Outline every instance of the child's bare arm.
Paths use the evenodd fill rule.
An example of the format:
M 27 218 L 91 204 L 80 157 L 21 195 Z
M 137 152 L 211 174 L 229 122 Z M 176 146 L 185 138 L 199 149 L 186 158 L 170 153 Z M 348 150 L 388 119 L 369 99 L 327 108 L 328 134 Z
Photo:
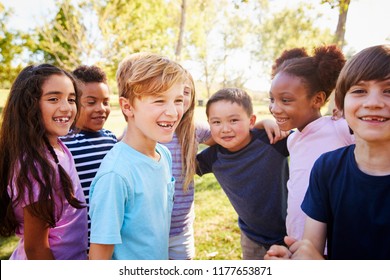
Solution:
M 50 247 L 49 240 L 49 226 L 47 223 L 31 213 L 30 210 L 31 206 L 27 206 L 23 209 L 24 219 L 24 247 L 26 255 L 29 260 L 53 260 L 54 258 Z
M 91 243 L 90 247 L 89 258 L 91 260 L 111 260 L 114 249 L 114 245 L 112 244 L 101 244 Z
M 258 129 L 265 129 L 271 144 L 274 144 L 280 140 L 283 139 L 288 136 L 290 132 L 288 131 L 282 131 L 273 119 L 265 119 L 257 122 L 256 122 L 254 127 Z

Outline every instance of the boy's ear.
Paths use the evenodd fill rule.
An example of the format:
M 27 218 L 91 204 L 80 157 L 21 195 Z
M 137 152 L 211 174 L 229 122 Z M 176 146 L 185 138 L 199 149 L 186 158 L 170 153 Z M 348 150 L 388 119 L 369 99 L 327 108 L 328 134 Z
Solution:
M 254 114 L 250 116 L 250 129 L 253 129 L 255 125 L 256 121 L 256 114 L 255 116 Z
M 123 114 L 129 118 L 134 116 L 132 108 L 132 106 L 127 98 L 123 97 L 120 97 L 119 100 L 119 104 Z

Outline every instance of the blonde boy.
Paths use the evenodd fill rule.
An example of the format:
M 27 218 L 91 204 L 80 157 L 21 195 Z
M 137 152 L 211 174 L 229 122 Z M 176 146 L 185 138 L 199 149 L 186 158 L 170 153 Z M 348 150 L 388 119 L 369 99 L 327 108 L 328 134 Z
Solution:
M 136 53 L 124 59 L 119 65 L 117 73 L 120 106 L 127 122 L 127 129 L 122 141 L 117 143 L 105 157 L 92 184 L 90 193 L 91 238 L 90 259 L 168 259 L 168 251 L 169 229 L 173 203 L 174 185 L 171 169 L 171 156 L 168 149 L 156 142 L 164 143 L 171 141 L 174 132 L 183 114 L 183 94 L 186 77 L 185 70 L 178 64 L 160 55 L 145 53 Z

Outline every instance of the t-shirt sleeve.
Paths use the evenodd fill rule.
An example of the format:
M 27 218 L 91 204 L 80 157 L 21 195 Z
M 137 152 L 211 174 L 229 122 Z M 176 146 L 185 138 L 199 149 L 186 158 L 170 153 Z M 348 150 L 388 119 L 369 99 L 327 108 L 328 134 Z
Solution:
M 210 139 L 211 135 L 210 128 L 208 124 L 209 123 L 202 123 L 198 122 L 200 123 L 196 123 L 196 128 L 195 132 L 196 136 L 196 141 L 199 143 L 203 143 Z
M 90 208 L 89 213 L 91 220 L 91 235 L 90 239 L 91 243 L 106 244 L 118 244 L 122 243 L 121 230 L 124 219 L 125 208 L 127 203 L 131 203 L 128 185 L 122 177 L 112 172 L 103 175 L 93 181 L 90 192 Z
M 209 147 L 205 149 L 197 155 L 196 160 L 197 158 L 197 164 L 196 173 L 200 176 L 212 172 L 212 166 L 214 162 L 215 162 L 217 158 L 217 154 L 216 145 L 215 146 Z

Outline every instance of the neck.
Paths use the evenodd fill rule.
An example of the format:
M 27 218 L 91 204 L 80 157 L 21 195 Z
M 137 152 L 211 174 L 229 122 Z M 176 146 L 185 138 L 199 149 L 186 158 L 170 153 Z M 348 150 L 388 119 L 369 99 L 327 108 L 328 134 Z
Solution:
M 146 156 L 151 158 L 156 161 L 159 161 L 160 157 L 160 156 L 156 151 L 156 142 L 150 139 L 143 139 L 141 140 L 136 137 L 133 136 L 135 135 L 131 135 L 131 133 L 128 128 L 126 132 L 126 133 L 122 140 L 121 141 L 128 145 L 137 151 L 145 155 Z
M 360 170 L 367 174 L 377 176 L 381 176 L 390 175 L 390 143 L 369 143 L 356 139 L 356 147 L 354 152 L 357 164 Z

